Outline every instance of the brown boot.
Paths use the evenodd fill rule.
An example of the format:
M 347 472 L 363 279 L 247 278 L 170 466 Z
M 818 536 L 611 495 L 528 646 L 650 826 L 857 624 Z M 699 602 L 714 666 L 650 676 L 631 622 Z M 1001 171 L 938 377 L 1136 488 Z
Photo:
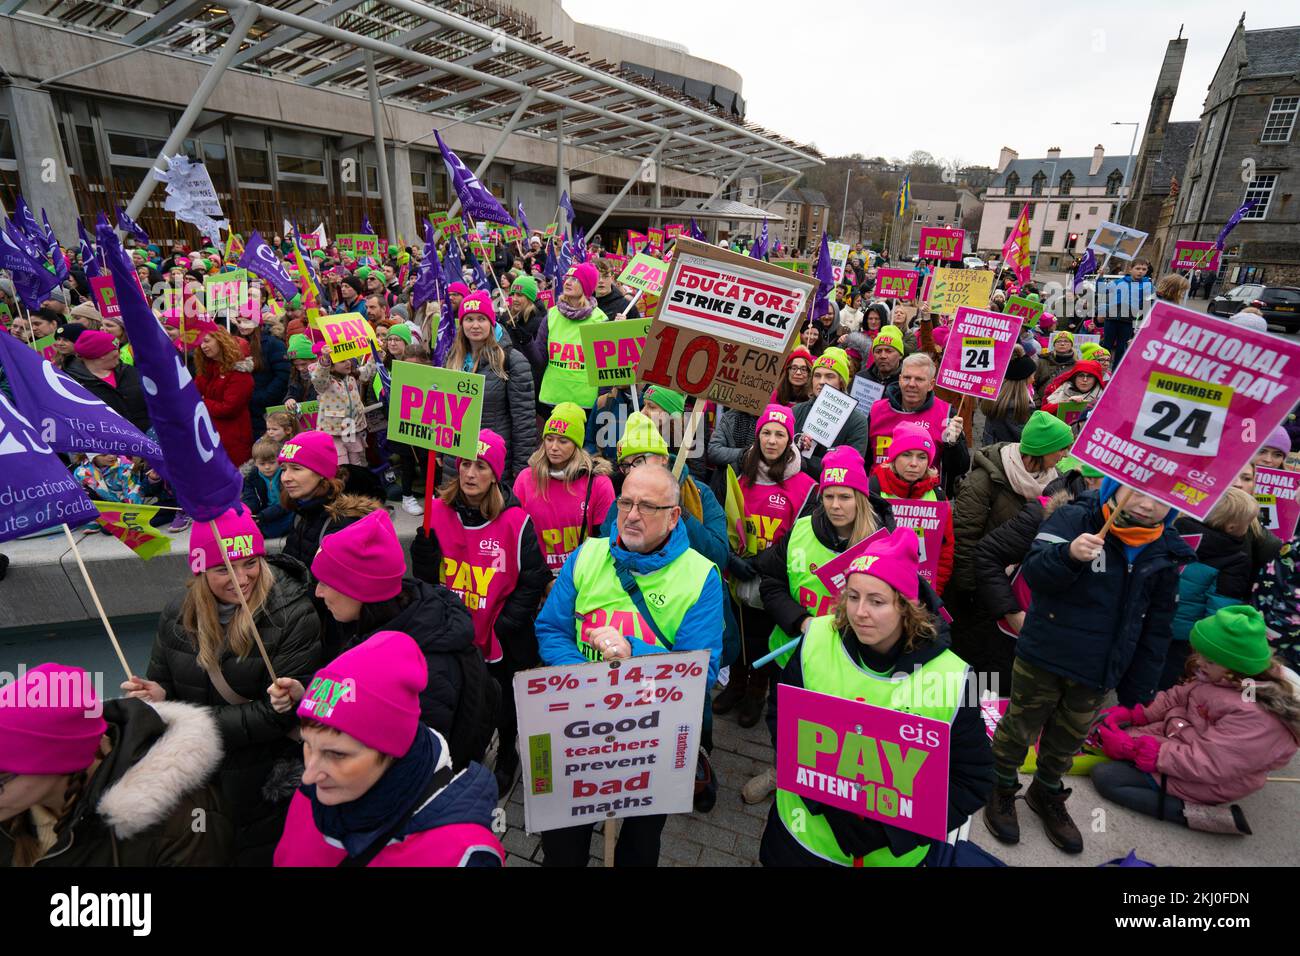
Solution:
M 1026 803 L 1043 821 L 1045 833 L 1054 845 L 1065 852 L 1073 854 L 1082 853 L 1083 843 L 1081 834 L 1065 807 L 1066 800 L 1072 791 L 1067 787 L 1053 793 L 1035 777 L 1026 792 Z
M 748 688 L 738 708 L 738 722 L 742 728 L 749 728 L 755 726 L 761 718 L 764 710 L 768 688 L 768 678 L 764 672 L 750 674 Z
M 1020 833 L 1016 808 L 1017 794 L 1022 786 L 1018 783 L 1011 788 L 995 787 L 988 803 L 984 809 L 983 817 L 988 829 L 999 841 L 1009 844 L 1019 843 Z
M 712 710 L 715 715 L 726 714 L 742 701 L 747 689 L 749 681 L 749 667 L 738 661 L 731 665 L 730 676 L 727 685 L 713 700 Z

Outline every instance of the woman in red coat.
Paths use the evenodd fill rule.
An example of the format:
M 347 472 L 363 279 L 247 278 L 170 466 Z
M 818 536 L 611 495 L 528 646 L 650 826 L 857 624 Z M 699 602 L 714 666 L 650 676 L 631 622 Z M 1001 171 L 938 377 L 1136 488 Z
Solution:
M 251 360 L 247 358 L 239 340 L 223 330 L 218 329 L 206 334 L 194 356 L 196 374 L 195 382 L 224 447 L 233 463 L 238 467 L 250 459 L 253 438 L 249 405 L 254 386 Z

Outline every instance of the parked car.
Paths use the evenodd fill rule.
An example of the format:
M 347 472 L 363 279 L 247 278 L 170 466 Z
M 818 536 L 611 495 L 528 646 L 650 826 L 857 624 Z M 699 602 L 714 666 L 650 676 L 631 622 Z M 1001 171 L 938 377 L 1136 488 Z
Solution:
M 1215 296 L 1209 303 L 1208 313 L 1222 317 L 1230 317 L 1249 305 L 1259 309 L 1270 326 L 1280 326 L 1289 332 L 1300 329 L 1300 287 L 1288 286 L 1268 286 L 1256 283 L 1239 285 L 1220 295 Z
M 974 255 L 965 255 L 962 261 L 964 268 L 969 269 L 986 269 L 987 265 L 981 257 Z

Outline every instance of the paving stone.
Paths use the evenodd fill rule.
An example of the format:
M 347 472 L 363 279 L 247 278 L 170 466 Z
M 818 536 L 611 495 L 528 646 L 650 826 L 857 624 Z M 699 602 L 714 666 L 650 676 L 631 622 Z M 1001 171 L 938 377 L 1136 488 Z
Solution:
M 749 863 L 729 853 L 722 852 L 707 846 L 702 852 L 698 865 L 702 867 L 727 867 L 732 868 L 749 866 Z
M 730 852 L 734 846 L 736 837 L 734 832 L 720 828 L 714 823 L 693 818 L 684 838 L 726 852 Z
M 744 812 L 738 809 L 716 808 L 714 812 L 714 821 L 717 825 L 741 835 L 752 837 L 761 836 L 765 823 L 764 819 Z
M 660 864 L 670 861 L 674 864 L 691 866 L 698 865 L 703 847 L 696 843 L 683 839 L 666 839 L 661 843 Z
M 521 829 L 510 827 L 502 839 L 502 843 L 509 852 L 531 859 L 540 845 L 540 836 L 528 834 Z

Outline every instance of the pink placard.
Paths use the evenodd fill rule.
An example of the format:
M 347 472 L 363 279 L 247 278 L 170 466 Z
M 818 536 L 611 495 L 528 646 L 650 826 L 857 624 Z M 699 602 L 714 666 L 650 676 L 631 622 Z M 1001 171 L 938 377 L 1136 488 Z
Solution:
M 936 381 L 938 387 L 979 398 L 994 398 L 997 394 L 1014 350 L 1021 324 L 1017 318 L 1000 313 L 966 307 L 958 307 L 941 362 Z
M 109 275 L 102 275 L 88 279 L 95 304 L 103 317 L 120 321 L 122 312 L 115 288 L 113 278 Z
M 1071 451 L 1079 461 L 1199 519 L 1205 518 L 1255 451 L 1260 436 L 1271 434 L 1300 399 L 1300 344 L 1286 338 L 1244 328 L 1167 302 L 1157 302 L 1121 361 Z
M 782 684 L 778 686 L 776 769 L 778 788 L 936 840 L 946 840 L 948 828 L 948 778 L 951 729 L 949 723 Z M 911 696 L 905 695 L 902 706 L 910 705 Z
M 648 229 L 648 251 L 652 255 L 658 256 L 662 254 L 664 239 L 664 230 L 654 227 Z
M 547 289 L 538 291 L 538 300 L 544 303 L 548 310 L 554 306 L 554 295 L 553 290 Z
M 937 587 L 937 576 L 942 548 L 942 537 L 947 526 L 951 508 L 951 502 L 907 499 L 894 499 L 890 502 L 897 527 L 910 527 L 917 533 L 918 539 L 920 564 L 919 569 L 920 576 L 932 587 Z
M 315 233 L 308 233 L 299 236 L 299 240 L 303 248 L 309 251 L 315 250 L 320 248 L 320 241 L 319 234 Z
M 1284 541 L 1288 541 L 1295 536 L 1300 512 L 1300 474 L 1257 466 L 1255 492 L 1260 508 L 1260 524 Z
M 865 538 L 860 542 L 821 566 L 810 566 L 810 568 L 830 593 L 832 598 L 836 598 L 844 586 L 847 569 L 851 562 L 866 551 L 878 539 L 888 534 L 887 530 L 882 528 Z M 814 616 L 824 613 L 821 609 L 817 609 Z
M 962 259 L 965 230 L 939 227 L 921 227 L 919 257 L 923 259 L 937 259 L 943 261 L 957 261 Z
M 676 223 L 665 225 L 664 230 L 665 234 L 668 239 L 675 239 L 684 232 L 686 227 L 682 224 Z
M 1172 260 L 1170 264 L 1172 269 L 1205 269 L 1217 271 L 1221 252 L 1212 241 L 1198 241 L 1180 240 L 1176 242 Z
M 988 738 L 993 739 L 997 725 L 1005 714 L 1009 705 L 1009 698 L 991 698 L 980 701 L 981 715 L 984 721 Z
M 881 268 L 876 271 L 876 284 L 872 295 L 877 298 L 896 298 L 908 301 L 913 300 L 916 296 L 919 274 L 916 270 Z

